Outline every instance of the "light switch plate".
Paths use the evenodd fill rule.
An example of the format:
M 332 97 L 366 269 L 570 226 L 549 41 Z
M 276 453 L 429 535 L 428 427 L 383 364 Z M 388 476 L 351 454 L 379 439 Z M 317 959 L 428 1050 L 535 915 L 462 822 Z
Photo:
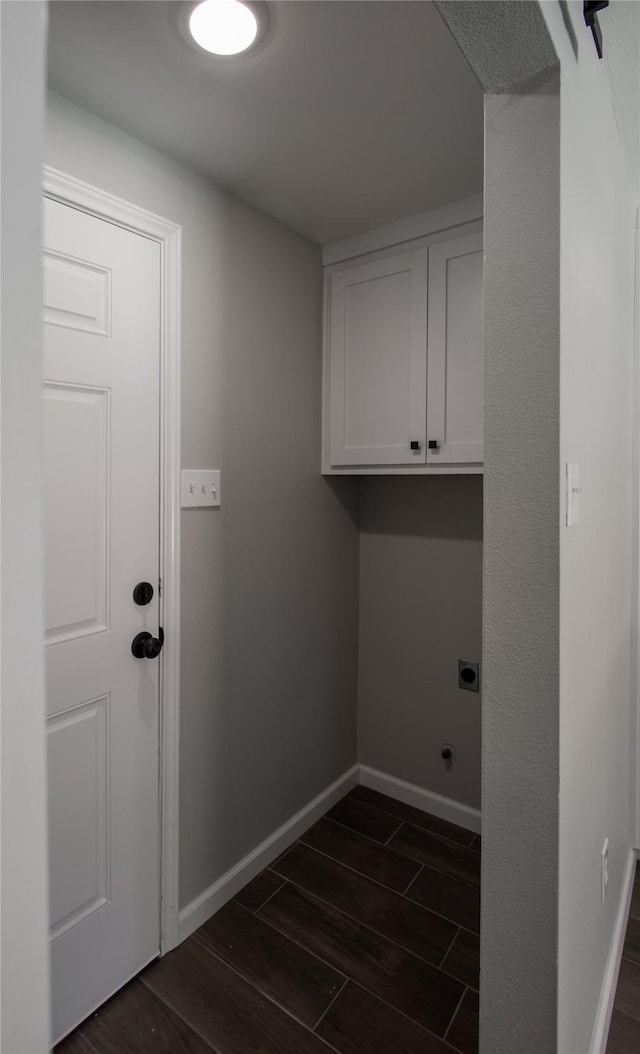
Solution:
M 220 480 L 221 474 L 220 470 L 182 469 L 182 498 L 181 502 L 182 508 L 199 507 L 219 507 L 221 503 Z
M 579 522 L 580 518 L 580 499 L 582 491 L 580 465 L 573 463 L 566 463 L 566 523 L 567 527 L 573 526 Z

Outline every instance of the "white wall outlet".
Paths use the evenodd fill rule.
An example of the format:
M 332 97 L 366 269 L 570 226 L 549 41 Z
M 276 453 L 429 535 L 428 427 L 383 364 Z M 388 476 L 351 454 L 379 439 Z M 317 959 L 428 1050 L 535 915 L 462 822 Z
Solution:
M 573 526 L 579 522 L 580 518 L 580 498 L 582 491 L 580 465 L 573 463 L 566 463 L 566 523 L 567 527 Z
M 604 903 L 607 893 L 609 878 L 608 838 L 605 838 L 601 853 L 601 902 Z
M 221 470 L 193 470 L 183 469 L 181 478 L 182 484 L 181 489 L 182 493 L 181 508 L 198 507 L 219 507 L 221 503 Z

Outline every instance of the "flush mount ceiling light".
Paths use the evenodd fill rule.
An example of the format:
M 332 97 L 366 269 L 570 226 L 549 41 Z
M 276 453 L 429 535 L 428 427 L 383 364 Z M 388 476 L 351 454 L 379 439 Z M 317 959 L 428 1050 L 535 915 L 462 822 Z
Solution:
M 201 48 L 213 54 L 221 56 L 237 55 L 254 45 L 259 35 L 260 25 L 256 12 L 252 5 L 245 3 L 240 0 L 204 0 L 193 8 L 189 17 L 188 28 L 192 37 Z

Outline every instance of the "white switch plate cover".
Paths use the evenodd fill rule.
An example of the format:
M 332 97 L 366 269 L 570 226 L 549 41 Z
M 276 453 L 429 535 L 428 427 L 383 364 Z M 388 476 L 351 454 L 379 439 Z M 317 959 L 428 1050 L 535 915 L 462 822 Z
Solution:
M 182 498 L 181 502 L 182 508 L 197 507 L 219 507 L 221 503 L 220 479 L 221 475 L 220 470 L 182 469 Z
M 573 463 L 566 463 L 566 523 L 567 527 L 573 526 L 579 522 L 580 518 L 580 498 L 582 491 L 580 465 Z

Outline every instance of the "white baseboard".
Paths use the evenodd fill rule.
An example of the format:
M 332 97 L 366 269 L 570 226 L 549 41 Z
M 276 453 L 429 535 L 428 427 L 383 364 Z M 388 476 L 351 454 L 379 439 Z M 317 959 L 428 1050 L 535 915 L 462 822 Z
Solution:
M 637 852 L 630 848 L 627 861 L 616 919 L 604 973 L 600 996 L 589 1050 L 591 1054 L 605 1054 L 609 1030 L 615 997 L 633 889 Z
M 358 766 L 355 765 L 329 786 L 188 905 L 180 911 L 178 919 L 178 941 L 182 942 L 273 861 L 318 819 L 358 783 Z
M 422 788 L 369 767 L 361 764 L 359 768 L 359 783 L 377 791 L 476 833 L 481 833 L 481 812 L 474 808 Z

